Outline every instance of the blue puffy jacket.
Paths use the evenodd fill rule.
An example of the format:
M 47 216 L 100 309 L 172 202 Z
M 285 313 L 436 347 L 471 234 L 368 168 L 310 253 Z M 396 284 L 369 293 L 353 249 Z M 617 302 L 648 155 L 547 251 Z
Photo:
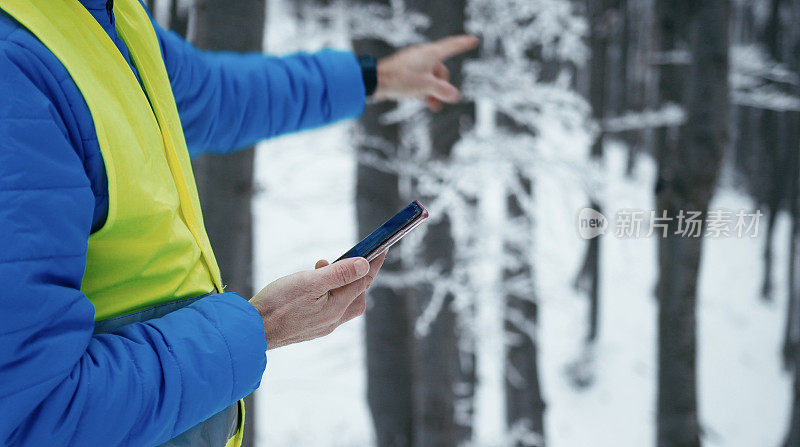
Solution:
M 164 317 L 126 326 L 112 334 L 94 335 L 93 306 L 80 289 L 90 231 L 102 226 L 108 210 L 107 178 L 93 123 L 85 101 L 63 65 L 31 33 L 0 11 L 0 285 L 0 445 L 150 445 L 166 441 L 256 389 L 266 364 L 266 342 L 260 316 L 246 300 L 232 292 L 214 295 Z M 352 53 L 332 51 L 279 57 L 199 51 L 173 33 L 165 31 L 154 22 L 191 155 L 227 152 L 269 137 L 353 117 L 363 110 L 365 92 L 358 61 Z M 129 55 L 106 12 L 104 0 L 80 0 L 106 31 L 130 65 Z M 165 377 L 180 377 L 180 386 L 164 387 Z

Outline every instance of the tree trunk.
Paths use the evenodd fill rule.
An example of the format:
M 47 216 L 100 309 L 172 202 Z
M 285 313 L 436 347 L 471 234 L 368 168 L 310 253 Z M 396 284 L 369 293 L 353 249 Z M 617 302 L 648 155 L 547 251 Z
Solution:
M 800 379 L 795 372 L 792 391 L 793 400 L 791 411 L 790 423 L 786 437 L 783 444 L 783 447 L 796 447 L 800 446 L 800 423 L 797 422 L 800 417 Z M 793 362 L 793 367 L 796 372 L 800 365 L 800 359 L 796 353 Z
M 800 251 L 800 225 L 798 221 L 798 183 L 796 179 L 800 174 L 798 170 L 798 158 L 796 154 L 793 158 L 793 166 L 794 177 L 791 206 L 792 222 L 789 264 L 789 285 L 787 303 L 786 323 L 784 336 L 783 357 L 785 367 L 793 373 L 792 404 L 788 429 L 784 440 L 783 447 L 800 447 L 800 311 L 800 280 L 800 260 L 797 255 Z
M 177 33 L 182 36 L 186 37 L 188 29 L 188 16 L 187 11 L 183 11 L 178 6 L 180 0 L 169 0 L 170 4 L 169 29 Z
M 586 6 L 590 30 L 589 45 L 591 53 L 589 83 L 589 102 L 592 108 L 592 118 L 601 125 L 606 115 L 608 61 L 608 48 L 618 15 L 618 11 L 614 7 L 612 0 L 588 0 Z M 598 333 L 600 289 L 600 259 L 601 253 L 600 238 L 594 238 L 588 241 L 587 249 L 583 264 L 575 280 L 576 288 L 584 289 L 588 294 L 589 302 L 587 342 L 591 343 L 595 341 Z M 590 156 L 598 162 L 602 159 L 604 150 L 604 133 L 601 128 L 592 145 Z M 602 213 L 602 205 L 596 197 L 591 197 L 590 207 Z
M 781 125 L 786 114 L 771 110 L 764 110 L 762 117 L 762 130 L 764 153 L 769 169 L 769 187 L 767 199 L 767 219 L 768 224 L 764 252 L 764 276 L 762 286 L 762 299 L 770 301 L 772 297 L 772 284 L 773 256 L 772 251 L 774 226 L 777 215 L 783 207 L 790 174 L 786 168 L 788 154 L 784 153 L 782 146 L 785 127 Z M 763 34 L 763 41 L 769 57 L 777 61 L 782 61 L 781 41 L 782 31 L 779 11 L 781 7 L 781 0 L 770 0 L 769 16 Z
M 538 370 L 538 351 L 536 341 L 531 334 L 536 328 L 538 320 L 538 310 L 536 298 L 533 294 L 533 268 L 531 264 L 529 252 L 532 247 L 532 237 L 525 238 L 526 246 L 522 247 L 506 242 L 505 250 L 507 256 L 513 257 L 515 266 L 504 270 L 504 282 L 518 281 L 530 285 L 528 293 L 522 294 L 515 290 L 509 290 L 505 296 L 505 330 L 508 341 L 506 349 L 505 382 L 507 423 L 509 427 L 523 426 L 526 432 L 537 434 L 528 440 L 518 439 L 514 447 L 544 446 L 544 419 L 545 403 L 542 396 Z M 523 227 L 533 232 L 533 223 L 516 196 L 510 195 L 508 199 L 508 217 L 510 221 L 523 223 Z M 518 178 L 526 194 L 532 194 L 532 181 L 518 171 Z
M 601 0 L 597 1 L 587 0 L 587 12 L 590 30 L 589 43 L 591 55 L 590 63 L 589 96 L 589 101 L 592 108 L 592 117 L 600 123 L 606 115 L 607 98 L 608 51 L 609 44 L 614 31 L 616 18 L 618 14 L 611 0 Z M 604 133 L 600 131 L 591 148 L 591 156 L 597 158 L 603 158 L 603 143 Z
M 420 447 L 443 446 L 456 446 L 471 438 L 471 421 L 457 421 L 455 417 L 456 398 L 460 400 L 459 405 L 470 406 L 474 393 L 474 362 L 467 361 L 466 371 L 460 361 L 459 342 L 456 313 L 452 306 L 454 296 L 448 293 L 443 300 L 443 304 L 428 328 L 428 333 L 417 339 L 414 355 L 415 381 L 414 400 L 414 445 Z M 474 105 L 469 102 L 456 105 L 446 105 L 444 109 L 431 117 L 430 130 L 431 149 L 430 156 L 431 160 L 448 160 L 453 147 L 461 137 L 462 122 L 466 116 L 474 116 Z M 466 0 L 408 0 L 409 8 L 427 15 L 430 19 L 430 25 L 425 34 L 427 39 L 434 40 L 452 35 L 464 33 Z M 440 269 L 443 276 L 448 276 L 453 272 L 454 258 L 454 243 L 451 233 L 451 225 L 447 216 L 434 216 L 435 220 L 427 225 L 420 264 Z M 415 318 L 430 304 L 435 283 L 425 281 L 414 292 Z M 456 57 L 446 62 L 451 74 L 451 81 L 458 86 L 462 81 L 461 66 L 464 57 Z M 434 198 L 421 195 L 423 203 L 429 202 Z
M 681 59 L 678 52 L 685 49 L 685 39 L 688 34 L 686 24 L 686 8 L 689 0 L 655 0 L 655 17 L 656 45 L 659 74 L 658 79 L 658 100 L 662 107 L 668 103 L 683 104 L 683 97 L 685 64 Z M 661 126 L 656 129 L 655 136 L 655 152 L 658 163 L 664 165 L 658 159 L 671 153 L 676 149 L 678 132 L 676 128 Z M 672 176 L 671 171 L 663 174 Z
M 413 440 L 413 383 L 412 362 L 413 336 L 409 302 L 404 291 L 381 285 L 379 280 L 370 290 L 366 319 L 367 398 L 379 447 L 411 447 Z M 400 196 L 397 174 L 380 171 L 360 161 L 357 168 L 356 201 L 359 237 L 367 234 L 408 203 Z M 384 125 L 379 124 L 379 117 L 394 106 L 388 103 L 369 104 L 358 122 L 367 138 L 378 138 L 396 149 L 399 143 L 399 128 L 398 124 Z M 380 57 L 390 54 L 394 49 L 383 41 L 368 39 L 354 42 L 355 52 Z M 382 270 L 384 275 L 399 274 L 402 270 L 401 260 L 397 253 L 389 255 Z M 358 147 L 359 158 L 367 155 L 379 157 L 386 155 L 367 141 Z M 375 3 L 370 0 L 361 3 Z
M 379 447 L 406 447 L 412 444 L 413 384 L 412 361 L 413 337 L 408 302 L 404 292 L 377 284 L 370 289 L 370 304 L 366 313 L 366 337 L 368 377 L 367 397 L 373 420 Z M 397 174 L 382 172 L 360 163 L 357 169 L 356 199 L 359 235 L 366 235 L 406 204 L 399 195 Z M 397 141 L 397 126 L 379 126 L 378 117 L 389 108 L 385 104 L 369 106 L 361 121 L 363 128 L 372 135 L 378 134 L 389 141 Z M 399 273 L 402 269 L 400 257 L 395 255 L 389 256 L 383 268 L 385 274 Z M 365 145 L 359 148 L 362 153 L 375 150 Z
M 652 49 L 653 0 L 647 0 L 639 2 L 625 0 L 626 9 L 623 14 L 625 34 L 625 44 L 629 49 L 627 76 L 628 82 L 623 85 L 627 93 L 626 111 L 637 113 L 646 110 L 653 102 L 655 89 L 653 83 L 654 79 L 652 66 L 648 62 Z M 625 175 L 632 176 L 640 153 L 652 153 L 653 129 L 633 130 L 633 134 L 628 140 L 630 145 Z
M 800 447 L 800 257 L 800 200 L 800 149 L 798 145 L 800 133 L 800 112 L 789 112 L 789 126 L 790 131 L 787 137 L 787 152 L 792 153 L 789 172 L 791 183 L 789 206 L 792 225 L 789 266 L 790 270 L 787 303 L 787 310 L 783 352 L 785 364 L 793 373 L 793 386 L 791 415 L 783 447 Z M 796 25 L 800 19 L 800 2 L 790 2 L 790 26 L 786 26 L 788 33 L 786 48 L 788 54 L 795 55 L 800 51 L 800 33 L 797 29 Z M 789 68 L 796 73 L 800 70 L 800 60 L 794 56 L 790 61 Z M 795 86 L 792 92 L 796 95 L 800 95 L 800 86 Z
M 513 447 L 543 447 L 545 443 L 544 420 L 545 404 L 539 379 L 538 348 L 535 335 L 538 329 L 538 306 L 534 283 L 534 267 L 532 260 L 534 221 L 525 204 L 520 199 L 533 198 L 533 181 L 523 169 L 515 168 L 515 174 L 523 196 L 508 194 L 506 198 L 506 220 L 526 232 L 525 237 L 514 241 L 505 240 L 503 248 L 506 266 L 503 270 L 503 284 L 507 287 L 504 294 L 505 369 L 504 380 L 507 425 L 511 432 L 523 434 L 522 438 L 515 439 Z M 540 79 L 542 83 L 554 82 L 564 66 L 555 60 L 549 60 L 539 51 L 534 50 L 527 53 L 531 60 L 540 62 L 543 68 Z M 521 134 L 530 133 L 529 129 L 516 123 L 512 117 L 500 112 L 496 119 L 496 125 L 501 133 Z M 508 287 L 512 283 L 522 286 Z
M 681 144 L 671 153 L 660 153 L 659 162 L 660 185 L 657 191 L 657 213 L 665 209 L 672 218 L 681 210 L 701 211 L 705 217 L 712 196 L 727 136 L 729 91 L 728 84 L 728 28 L 729 0 L 700 0 L 690 5 L 691 60 L 687 83 L 687 122 L 680 130 Z M 681 237 L 674 234 L 676 221 L 672 220 L 668 237 L 659 239 L 658 318 L 658 364 L 657 447 L 700 447 L 700 429 L 697 410 L 696 381 L 696 297 L 702 246 L 702 237 Z
M 193 165 L 204 214 L 206 227 L 226 285 L 247 299 L 252 295 L 252 226 L 251 201 L 253 193 L 253 147 L 223 157 L 206 155 L 194 160 Z M 221 0 L 198 0 L 195 5 L 195 26 L 192 41 L 199 48 L 217 50 L 262 51 L 265 14 L 265 0 L 243 0 L 231 3 Z M 255 435 L 256 409 L 253 395 L 246 398 L 248 424 L 245 425 L 244 447 L 254 446 Z

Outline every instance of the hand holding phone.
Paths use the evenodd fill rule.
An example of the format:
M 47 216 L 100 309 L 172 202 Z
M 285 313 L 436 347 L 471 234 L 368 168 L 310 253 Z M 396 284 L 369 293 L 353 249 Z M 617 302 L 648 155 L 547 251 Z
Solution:
M 334 262 L 347 258 L 358 257 L 365 257 L 367 261 L 371 261 L 386 251 L 394 244 L 429 217 L 429 213 L 419 201 L 415 200 L 363 239 Z

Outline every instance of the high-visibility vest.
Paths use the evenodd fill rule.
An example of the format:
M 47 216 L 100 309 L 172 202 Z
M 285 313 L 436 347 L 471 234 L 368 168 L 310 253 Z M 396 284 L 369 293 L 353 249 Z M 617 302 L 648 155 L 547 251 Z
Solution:
M 76 0 L 0 0 L 0 7 L 33 33 L 62 63 L 83 95 L 93 119 L 108 178 L 109 210 L 104 226 L 88 237 L 87 267 L 80 287 L 95 307 L 95 320 L 100 320 L 180 299 L 222 290 L 220 272 L 207 236 L 181 123 L 155 31 L 145 10 L 137 0 L 115 0 L 116 29 L 127 47 L 141 79 L 141 85 L 114 43 L 88 11 Z M 228 445 L 240 445 L 242 432 L 241 428 Z

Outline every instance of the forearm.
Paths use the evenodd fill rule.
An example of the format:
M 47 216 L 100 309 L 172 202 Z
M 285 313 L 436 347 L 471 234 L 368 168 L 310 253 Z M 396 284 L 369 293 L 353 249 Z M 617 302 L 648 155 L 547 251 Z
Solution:
M 355 55 L 349 52 L 326 50 L 312 54 L 300 53 L 283 57 L 268 56 L 258 53 L 241 54 L 237 53 L 200 51 L 175 34 L 157 27 L 162 50 L 191 155 L 197 155 L 204 152 L 225 153 L 269 137 L 319 126 L 359 115 L 364 108 L 365 90 L 360 67 Z

